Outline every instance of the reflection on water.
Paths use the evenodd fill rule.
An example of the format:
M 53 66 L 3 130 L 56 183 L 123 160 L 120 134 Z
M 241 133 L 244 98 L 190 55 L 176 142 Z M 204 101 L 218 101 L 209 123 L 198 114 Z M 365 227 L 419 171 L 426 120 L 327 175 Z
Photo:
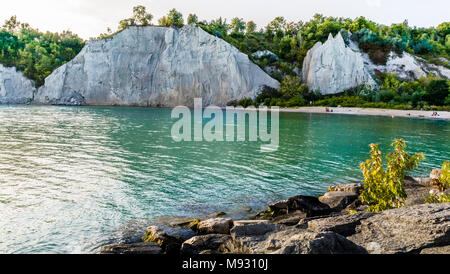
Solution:
M 194 216 L 220 210 L 237 212 L 248 206 L 258 209 L 275 200 L 299 194 L 319 195 L 331 184 L 342 183 L 360 178 L 359 163 L 368 156 L 368 143 L 378 142 L 385 151 L 394 138 L 405 138 L 411 152 L 424 152 L 428 158 L 414 174 L 424 175 L 450 157 L 450 124 L 445 121 L 394 119 L 383 117 L 363 117 L 335 115 L 280 113 L 280 149 L 274 153 L 259 153 L 260 143 L 238 142 L 187 142 L 175 143 L 170 136 L 172 122 L 169 109 L 69 107 L 18 107 L 0 107 L 0 253 L 77 253 L 96 252 L 101 245 L 120 240 L 128 240 L 137 236 L 154 216 Z

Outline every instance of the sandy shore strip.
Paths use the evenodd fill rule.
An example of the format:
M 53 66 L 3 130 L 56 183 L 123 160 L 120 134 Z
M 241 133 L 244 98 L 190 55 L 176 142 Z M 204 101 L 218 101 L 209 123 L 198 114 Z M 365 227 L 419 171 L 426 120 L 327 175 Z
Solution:
M 329 112 L 327 112 L 327 107 L 300 107 L 298 108 L 280 108 L 280 112 L 312 113 L 333 114 L 361 115 L 372 116 L 386 116 L 395 118 L 396 117 L 423 119 L 450 120 L 450 112 L 446 111 L 437 111 L 438 116 L 433 116 L 434 111 L 408 110 L 383 109 L 373 108 L 367 108 L 345 107 L 328 107 Z

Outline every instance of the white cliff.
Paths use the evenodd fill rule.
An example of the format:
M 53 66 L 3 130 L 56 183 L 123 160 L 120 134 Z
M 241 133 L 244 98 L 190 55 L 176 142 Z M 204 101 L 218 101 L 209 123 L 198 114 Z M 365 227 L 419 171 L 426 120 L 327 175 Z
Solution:
M 434 75 L 438 77 L 443 78 L 450 79 L 450 69 L 446 68 L 446 67 L 428 63 L 425 59 L 411 54 L 404 51 L 401 55 L 391 52 L 385 65 L 376 65 L 371 62 L 367 54 L 363 54 L 366 61 L 367 67 L 371 72 L 375 72 L 375 70 L 382 72 L 387 72 L 391 73 L 396 74 L 402 79 L 412 81 L 417 80 L 430 74 Z
M 25 104 L 30 102 L 33 98 L 33 94 L 35 90 L 35 86 L 33 81 L 28 79 L 24 76 L 22 72 L 17 71 L 15 67 L 5 67 L 0 64 L 0 104 Z
M 334 37 L 330 34 L 328 40 L 323 44 L 320 42 L 316 43 L 308 52 L 303 64 L 303 79 L 306 83 L 311 91 L 319 91 L 323 94 L 334 94 L 363 85 L 375 86 L 375 82 L 365 66 L 363 57 L 359 51 L 355 51 L 346 45 L 340 32 Z
M 179 29 L 160 27 L 131 27 L 109 38 L 89 41 L 80 53 L 71 61 L 54 71 L 45 81 L 45 85 L 35 93 L 35 104 L 88 105 L 115 105 L 169 107 L 180 105 L 193 106 L 193 98 L 202 97 L 205 105 L 215 104 L 222 107 L 232 100 L 250 97 L 254 98 L 264 85 L 277 88 L 279 84 L 256 65 L 251 62 L 247 56 L 226 42 L 194 26 L 186 26 Z

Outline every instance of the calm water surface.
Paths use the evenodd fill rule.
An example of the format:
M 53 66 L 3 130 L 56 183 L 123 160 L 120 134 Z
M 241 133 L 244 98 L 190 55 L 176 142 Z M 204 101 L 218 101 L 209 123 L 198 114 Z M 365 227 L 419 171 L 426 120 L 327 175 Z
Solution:
M 280 149 L 274 153 L 259 153 L 260 143 L 242 142 L 225 143 L 221 142 L 174 142 L 170 135 L 172 123 L 169 109 L 80 107 L 50 107 L 2 106 L 0 113 L 0 253 L 96 253 L 103 244 L 128 241 L 138 236 L 152 219 L 158 216 L 196 216 L 220 210 L 238 213 L 248 206 L 259 210 L 269 202 L 299 194 L 321 195 L 329 185 L 360 179 L 359 163 L 368 157 L 368 143 L 377 142 L 385 151 L 394 138 L 405 138 L 411 152 L 425 152 L 427 159 L 413 175 L 427 175 L 431 168 L 438 166 L 450 158 L 450 122 L 443 121 L 337 115 L 280 113 Z

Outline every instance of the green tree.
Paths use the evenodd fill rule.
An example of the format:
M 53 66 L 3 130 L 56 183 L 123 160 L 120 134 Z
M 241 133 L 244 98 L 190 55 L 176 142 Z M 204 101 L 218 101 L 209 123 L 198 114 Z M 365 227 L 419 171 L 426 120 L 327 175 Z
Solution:
M 147 13 L 146 8 L 145 6 L 140 5 L 138 6 L 133 7 L 133 18 L 136 24 L 139 25 L 143 26 L 150 25 L 153 18 L 153 15 L 149 13 Z
M 119 22 L 119 30 L 121 30 L 125 29 L 130 26 L 144 26 L 151 25 L 151 22 L 153 18 L 153 15 L 147 12 L 145 6 L 140 5 L 138 6 L 133 7 L 133 16 L 130 18 L 124 19 Z
M 301 78 L 297 76 L 291 76 L 289 75 L 285 77 L 281 83 L 279 91 L 283 97 L 283 98 L 288 100 L 294 97 L 299 95 L 302 96 L 308 93 L 308 89 L 306 85 L 301 83 Z
M 183 18 L 182 14 L 175 9 L 171 9 L 173 10 L 170 10 L 168 15 L 163 17 L 159 20 L 159 24 L 162 26 L 171 27 L 181 27 L 184 25 Z
M 232 19 L 230 27 L 233 34 L 234 33 L 243 33 L 246 27 L 246 23 L 241 19 L 236 17 Z
M 407 196 L 403 186 L 403 182 L 405 177 L 409 171 L 417 167 L 418 163 L 426 157 L 422 153 L 418 153 L 412 156 L 405 151 L 406 147 L 405 141 L 401 139 L 397 139 L 390 145 L 394 147 L 394 152 L 390 152 L 386 157 L 387 161 L 386 171 L 383 166 L 382 154 L 377 144 L 370 144 L 370 158 L 360 165 L 364 178 L 364 189 L 361 195 L 362 202 L 369 204 L 368 211 L 377 212 L 384 210 L 403 206 L 404 201 Z
M 248 22 L 247 23 L 246 28 L 246 32 L 247 34 L 251 34 L 255 32 L 257 27 L 256 23 L 252 22 L 254 21 L 250 21 Z
M 189 14 L 187 20 L 187 24 L 196 24 L 198 23 L 198 19 L 197 15 L 193 14 Z

